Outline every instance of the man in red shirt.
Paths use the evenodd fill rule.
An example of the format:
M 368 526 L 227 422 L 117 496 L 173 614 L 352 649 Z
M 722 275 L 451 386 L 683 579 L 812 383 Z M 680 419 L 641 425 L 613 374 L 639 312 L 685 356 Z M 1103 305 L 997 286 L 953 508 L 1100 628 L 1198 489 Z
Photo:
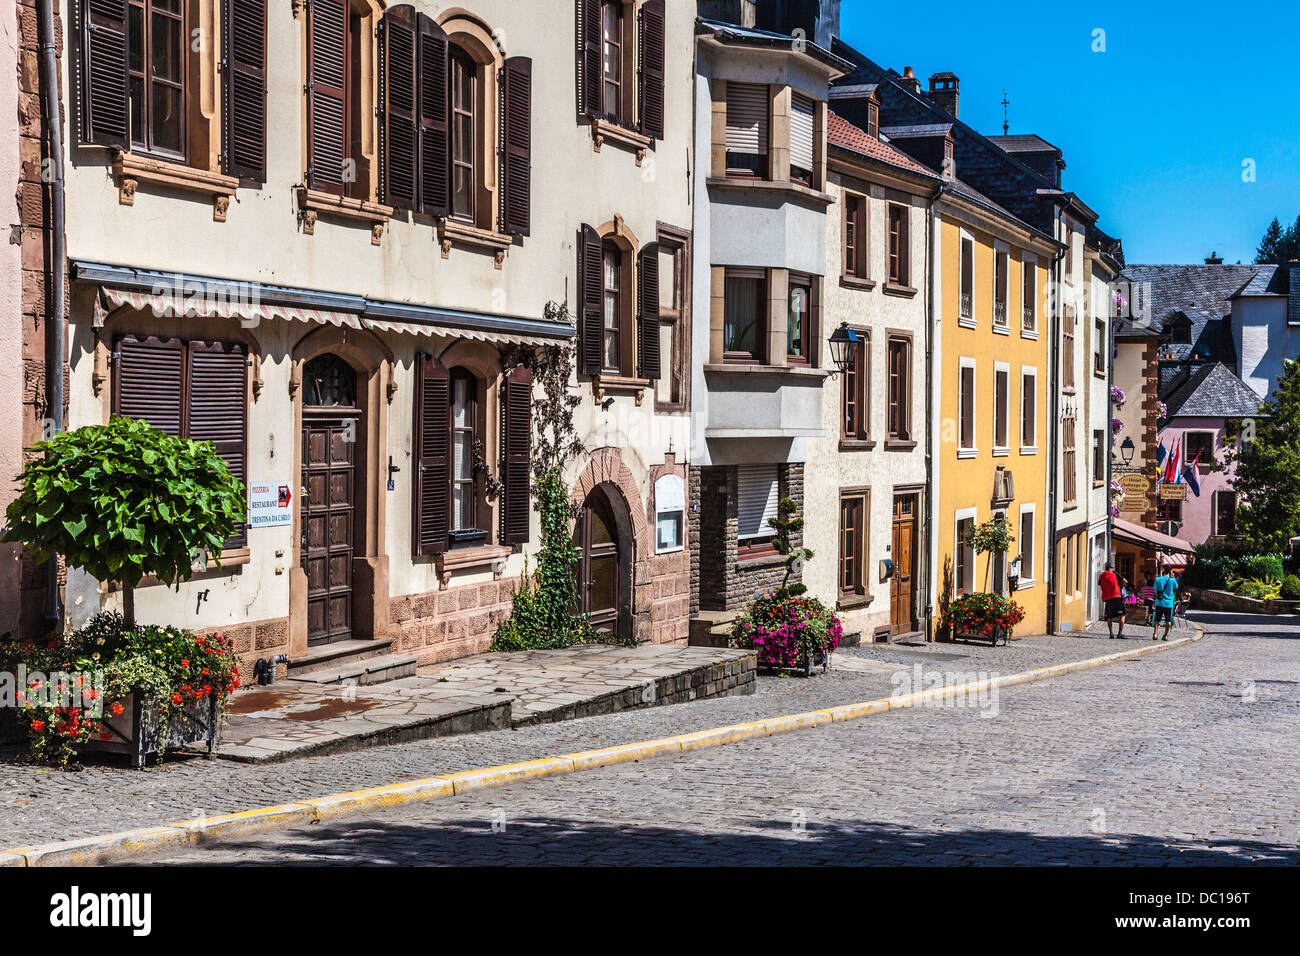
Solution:
M 1104 614 L 1110 638 L 1124 638 L 1125 611 L 1120 580 L 1112 568 L 1112 564 L 1107 562 L 1104 570 L 1098 580 L 1102 599 L 1104 603 Z M 1119 622 L 1119 631 L 1117 636 L 1114 632 L 1114 620 Z

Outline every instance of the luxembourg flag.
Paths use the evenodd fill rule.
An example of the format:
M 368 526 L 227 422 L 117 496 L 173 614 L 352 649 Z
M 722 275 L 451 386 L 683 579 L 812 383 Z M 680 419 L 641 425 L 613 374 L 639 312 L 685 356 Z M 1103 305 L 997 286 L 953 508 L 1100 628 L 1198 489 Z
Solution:
M 1199 465 L 1200 452 L 1199 451 L 1194 462 L 1186 466 L 1183 470 L 1187 483 L 1196 497 L 1201 496 L 1201 489 L 1197 469 Z

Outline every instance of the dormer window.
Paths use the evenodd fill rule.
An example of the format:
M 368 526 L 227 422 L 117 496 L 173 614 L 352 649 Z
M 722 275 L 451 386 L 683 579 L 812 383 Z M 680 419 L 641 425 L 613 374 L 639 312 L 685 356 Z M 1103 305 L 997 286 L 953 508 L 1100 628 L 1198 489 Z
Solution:
M 874 139 L 879 139 L 879 108 L 876 103 L 872 102 L 868 104 L 867 119 L 867 133 Z

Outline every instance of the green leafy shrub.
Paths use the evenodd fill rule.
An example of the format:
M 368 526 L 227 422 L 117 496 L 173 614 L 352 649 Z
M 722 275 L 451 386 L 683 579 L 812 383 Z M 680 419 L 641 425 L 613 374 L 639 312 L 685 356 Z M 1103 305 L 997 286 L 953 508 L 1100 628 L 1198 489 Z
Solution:
M 25 675 L 24 687 L 19 688 L 18 718 L 27 735 L 33 760 L 62 767 L 91 739 L 113 740 L 112 720 L 125 714 L 124 698 L 136 694 L 148 721 L 163 728 L 183 720 L 185 711 L 215 696 L 219 712 L 240 682 L 238 658 L 230 641 L 219 634 L 203 636 L 181 628 L 154 625 L 132 626 L 117 612 L 102 612 L 62 641 L 53 640 L 0 643 L 0 669 Z
M 807 587 L 800 581 L 790 583 L 792 577 L 802 572 L 803 564 L 815 556 L 814 550 L 803 547 L 796 547 L 790 537 L 804 527 L 804 519 L 797 514 L 798 506 L 794 499 L 787 497 L 778 502 L 778 515 L 767 520 L 776 533 L 773 540 L 774 549 L 783 556 L 785 569 L 781 585 L 773 593 L 779 598 L 798 596 L 807 593 Z
M 1274 554 L 1258 554 L 1247 558 L 1238 564 L 1241 576 L 1248 578 L 1256 578 L 1271 581 L 1280 581 L 1284 576 L 1284 570 L 1281 556 Z
M 8 525 L 2 540 L 23 542 L 38 564 L 64 556 L 68 567 L 81 568 L 99 580 L 121 583 L 127 622 L 133 623 L 133 589 L 150 573 L 167 585 L 190 579 L 205 554 L 218 559 L 223 545 L 246 515 L 244 488 L 211 444 L 173 437 L 140 420 L 114 416 L 107 425 L 87 426 L 36 444 L 32 450 L 43 454 L 29 461 L 19 476 L 22 492 L 7 508 Z
M 1279 596 L 1285 600 L 1292 601 L 1300 601 L 1300 577 L 1294 574 L 1290 574 L 1285 577 L 1282 582 L 1280 587 Z
M 1244 578 L 1234 578 L 1228 582 L 1229 589 L 1237 595 L 1258 600 L 1264 600 L 1277 597 L 1281 587 L 1280 583 L 1257 578 L 1250 579 Z

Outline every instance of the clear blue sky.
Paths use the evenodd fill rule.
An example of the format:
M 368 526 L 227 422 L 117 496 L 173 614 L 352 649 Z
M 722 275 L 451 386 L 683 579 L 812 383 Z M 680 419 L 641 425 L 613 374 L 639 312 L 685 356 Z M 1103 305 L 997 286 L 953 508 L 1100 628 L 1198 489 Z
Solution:
M 1198 263 L 1215 250 L 1227 263 L 1252 262 L 1260 236 L 1274 215 L 1286 226 L 1300 215 L 1300 8 L 1296 2 L 1155 4 L 1139 1 L 1062 5 L 1011 0 L 995 5 L 946 2 L 886 4 L 862 0 L 843 0 L 842 38 L 888 69 L 912 66 L 924 86 L 932 73 L 949 69 L 960 77 L 959 117 L 985 135 L 1002 133 L 1002 88 L 1008 89 L 1010 133 L 1038 133 L 1064 152 L 1064 185 L 1100 213 L 1099 227 L 1122 239 L 1127 262 Z M 1105 29 L 1106 52 L 1093 53 L 1093 30 Z M 1256 160 L 1256 182 L 1242 181 L 1242 162 Z

